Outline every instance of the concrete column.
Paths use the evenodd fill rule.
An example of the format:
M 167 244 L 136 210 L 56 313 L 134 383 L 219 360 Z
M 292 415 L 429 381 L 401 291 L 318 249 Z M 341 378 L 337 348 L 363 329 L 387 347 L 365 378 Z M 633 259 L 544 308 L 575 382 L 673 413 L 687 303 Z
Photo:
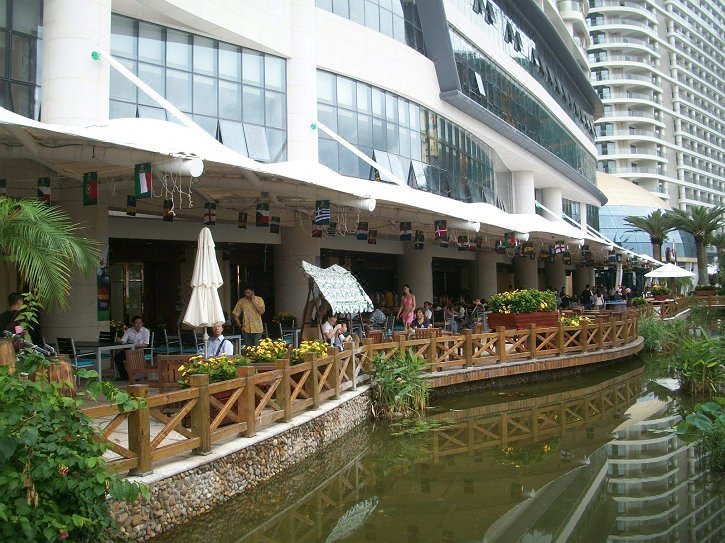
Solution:
M 41 117 L 43 122 L 72 125 L 83 125 L 108 120 L 110 67 L 107 62 L 92 60 L 91 53 L 100 49 L 110 51 L 111 0 L 44 0 L 43 19 L 42 105 Z
M 479 251 L 476 256 L 477 277 L 478 281 L 477 291 L 473 294 L 487 299 L 492 295 L 498 293 L 497 276 L 497 256 L 493 253 L 486 253 Z
M 538 264 L 537 260 L 532 260 L 528 258 L 513 258 L 514 278 L 514 289 L 539 289 L 538 272 Z
M 287 128 L 288 142 L 288 160 L 318 160 L 318 132 L 310 127 L 317 117 L 316 33 L 315 0 L 292 0 L 292 56 L 287 61 L 288 124 Z
M 308 278 L 300 269 L 301 261 L 304 260 L 318 266 L 320 265 L 320 252 L 319 241 L 311 237 L 310 232 L 295 227 L 282 229 L 282 244 L 275 248 L 274 257 L 275 289 L 275 305 L 278 312 L 282 311 L 290 313 L 297 318 L 297 322 L 301 324 L 302 315 L 306 301 L 308 290 Z
M 555 216 L 555 217 L 545 212 L 545 218 L 549 220 L 561 220 L 563 216 L 562 191 L 560 187 L 550 187 L 542 189 L 542 204 L 552 212 Z
M 573 288 L 574 294 L 579 294 L 583 291 L 588 283 L 591 287 L 594 283 L 594 268 L 588 267 L 578 268 L 573 271 Z
M 552 262 L 546 262 L 545 273 L 545 288 L 560 291 L 565 285 L 566 277 L 565 266 L 562 259 L 557 256 L 552 264 Z
M 426 246 L 423 250 L 415 250 L 412 243 L 407 243 L 405 247 L 405 254 L 396 258 L 398 286 L 398 291 L 402 293 L 402 286 L 407 283 L 415 295 L 417 305 L 422 307 L 424 301 L 432 301 L 433 295 L 432 255 L 431 248 Z
M 535 197 L 534 174 L 530 171 L 515 171 L 512 176 L 513 180 L 514 208 L 514 213 L 527 213 L 531 214 L 535 213 Z

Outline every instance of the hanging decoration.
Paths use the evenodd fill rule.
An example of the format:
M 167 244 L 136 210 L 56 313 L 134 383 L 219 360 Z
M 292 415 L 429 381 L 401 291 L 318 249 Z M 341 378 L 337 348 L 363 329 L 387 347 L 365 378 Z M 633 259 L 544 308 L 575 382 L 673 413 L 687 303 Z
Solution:
M 468 251 L 470 252 L 474 252 L 474 254 L 477 250 L 477 245 L 475 240 L 473 239 L 469 239 L 468 244 Z
M 412 226 L 411 222 L 400 222 L 400 241 L 411 241 L 412 237 Z
M 356 240 L 366 241 L 368 238 L 368 222 L 364 221 L 360 221 L 357 223 L 356 236 Z
M 257 203 L 256 208 L 256 227 L 269 227 L 269 203 Z
M 240 229 L 246 229 L 247 225 L 247 213 L 242 211 L 241 210 L 238 214 L 237 227 Z
M 312 224 L 311 237 L 316 238 L 321 238 L 322 236 L 323 230 L 322 226 L 316 224 L 314 219 L 313 217 Z
M 83 174 L 83 205 L 88 206 L 97 205 L 98 201 L 98 172 L 88 172 Z
M 612 263 L 616 263 L 617 259 L 616 252 L 613 250 L 608 252 L 608 259 L 607 257 L 608 262 Z
M 425 242 L 425 237 L 423 231 L 419 230 L 416 230 L 415 234 L 415 238 L 414 247 L 417 250 L 423 250 Z
M 270 221 L 270 233 L 275 234 L 280 234 L 280 217 L 278 216 L 271 216 Z
M 315 205 L 315 209 L 313 221 L 315 225 L 330 225 L 331 215 L 330 200 L 317 200 Z
M 205 210 L 203 222 L 204 226 L 216 226 L 216 210 L 217 204 L 212 202 L 206 202 L 204 206 Z
M 127 198 L 127 202 L 126 215 L 131 216 L 136 216 L 136 197 L 132 195 L 128 195 Z
M 469 247 L 468 237 L 463 235 L 459 235 L 457 239 L 457 247 L 458 251 L 468 251 Z
M 572 261 L 571 257 L 571 253 L 568 251 L 566 251 L 562 254 L 563 262 L 566 265 L 571 265 Z
M 501 255 L 506 254 L 506 246 L 504 242 L 500 240 L 497 240 L 495 245 L 495 249 L 496 253 Z
M 548 250 L 543 248 L 539 250 L 539 260 L 547 260 L 551 251 L 553 254 L 553 249 L 550 245 Z
M 515 249 L 518 245 L 518 241 L 516 237 L 515 232 L 507 232 L 504 236 L 504 244 L 507 249 Z
M 444 239 L 440 239 L 439 242 L 441 248 L 447 249 L 449 246 L 449 242 L 448 238 Z
M 163 215 L 163 222 L 173 222 L 175 214 L 173 210 L 173 200 L 169 199 L 164 200 Z
M 152 168 L 150 163 L 145 163 L 141 164 L 136 164 L 134 177 L 135 181 L 135 195 L 137 199 L 150 198 L 152 195 Z
M 529 242 L 526 242 L 522 244 L 521 251 L 522 255 L 530 255 L 535 253 L 533 243 Z
M 327 235 L 330 237 L 335 237 L 337 234 L 337 223 L 335 222 L 330 222 L 327 229 Z
M 447 223 L 446 220 L 436 220 L 434 224 L 435 224 L 434 236 L 434 240 L 443 240 L 447 241 L 448 239 Z
M 566 245 L 564 241 L 560 240 L 555 242 L 554 249 L 554 254 L 558 255 L 559 254 L 563 254 L 566 250 Z
M 370 229 L 368 234 L 368 238 L 367 240 L 369 245 L 376 245 L 377 243 L 377 230 L 373 229 Z
M 39 178 L 37 188 L 37 197 L 42 201 L 47 204 L 51 204 L 51 191 L 50 178 L 44 177 L 46 178 Z

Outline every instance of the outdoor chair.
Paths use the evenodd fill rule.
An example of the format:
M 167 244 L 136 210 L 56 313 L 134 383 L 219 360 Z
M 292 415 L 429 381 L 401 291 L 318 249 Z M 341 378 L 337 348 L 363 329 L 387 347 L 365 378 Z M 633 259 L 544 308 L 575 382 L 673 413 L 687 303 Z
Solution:
M 435 337 L 440 337 L 441 328 L 415 328 L 415 339 L 423 339 Z
M 77 367 L 93 367 L 95 363 L 96 352 L 78 353 L 76 349 L 75 343 L 72 337 L 56 337 L 56 353 L 69 356 L 72 364 Z
M 129 383 L 132 384 L 142 381 L 146 384 L 158 386 L 158 368 L 146 365 L 145 349 L 125 349 L 125 367 L 129 377 Z M 155 375 L 156 379 L 150 379 L 149 375 Z
M 179 336 L 169 336 L 166 327 L 163 328 L 164 344 L 165 350 L 167 355 L 181 353 L 182 351 L 182 347 L 181 340 Z
M 187 364 L 192 355 L 187 355 L 180 354 L 176 355 L 159 355 L 157 358 L 158 384 L 160 393 L 170 390 L 175 390 L 182 387 L 178 382 L 180 378 L 179 372 L 179 368 L 183 365 Z
M 273 325 L 275 328 L 275 333 L 277 334 L 277 338 L 285 341 L 288 345 L 292 345 L 294 342 L 294 334 L 292 331 L 284 332 L 282 328 L 281 323 L 276 323 Z
M 99 333 L 98 342 L 101 343 L 113 343 L 115 340 L 115 334 L 109 331 L 100 331 Z
M 383 341 L 383 331 L 381 330 L 372 330 L 368 332 L 367 337 L 372 343 L 377 344 L 382 343 Z
M 150 332 L 150 338 L 148 347 L 143 348 L 142 350 L 144 354 L 144 358 L 149 362 L 153 362 L 155 335 L 155 331 Z

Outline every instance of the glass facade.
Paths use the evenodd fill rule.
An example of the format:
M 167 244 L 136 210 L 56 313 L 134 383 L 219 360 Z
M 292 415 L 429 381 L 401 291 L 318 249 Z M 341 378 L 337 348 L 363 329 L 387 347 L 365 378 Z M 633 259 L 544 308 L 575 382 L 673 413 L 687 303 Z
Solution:
M 587 225 L 596 230 L 599 231 L 600 227 L 600 221 L 599 217 L 600 209 L 598 206 L 590 204 L 586 204 L 587 218 Z
M 328 11 L 382 33 L 396 40 L 406 44 L 424 55 L 425 49 L 421 27 L 416 4 L 416 0 L 316 0 L 317 7 Z
M 42 45 L 42 0 L 0 0 L 0 106 L 16 113 L 39 121 L 40 111 L 40 77 Z
M 113 14 L 111 52 L 127 68 L 183 112 L 189 114 L 199 125 L 225 145 L 253 159 L 265 162 L 281 161 L 286 158 L 287 141 L 286 84 L 286 67 L 284 59 L 204 37 Z M 112 69 L 110 89 L 110 118 L 137 117 L 175 121 L 150 98 Z
M 506 210 L 511 209 L 509 181 L 496 177 L 495 170 L 501 170 L 500 162 L 491 148 L 470 133 L 441 116 L 415 103 L 370 85 L 324 71 L 318 71 L 318 117 L 321 122 L 386 168 L 398 178 L 407 181 L 410 186 L 466 202 L 487 202 Z M 319 136 L 319 161 L 343 175 L 367 179 L 377 179 L 379 174 L 347 149 L 321 132 Z M 383 176 L 381 181 L 390 181 Z
M 527 90 L 519 84 L 479 49 L 456 31 L 451 29 L 451 39 L 462 89 L 464 94 L 498 117 L 565 162 L 584 177 L 591 183 L 595 184 L 596 160 L 570 132 L 560 124 L 554 115 Z
M 655 208 L 631 206 L 606 205 L 600 209 L 600 232 L 609 239 L 620 245 L 641 254 L 652 256 L 652 249 L 649 235 L 642 231 L 634 229 L 626 224 L 625 217 L 630 216 L 648 216 Z M 672 247 L 672 242 L 676 244 L 677 255 L 681 257 L 696 258 L 696 253 L 694 240 L 690 234 L 679 230 L 675 230 L 670 232 L 662 248 L 662 255 L 664 259 L 665 247 Z
M 564 221 L 565 220 L 577 228 L 580 228 L 581 222 L 581 205 L 579 202 L 570 200 L 563 198 L 562 201 L 562 209 L 564 216 L 565 214 Z M 571 218 L 572 220 L 568 219 Z
M 594 129 L 592 116 L 585 112 L 576 99 L 576 93 L 566 74 L 559 68 L 559 64 L 549 53 L 545 43 L 538 43 L 531 37 L 536 35 L 528 21 L 519 18 L 518 13 L 509 13 L 492 0 L 447 0 L 486 36 L 486 49 L 495 48 L 512 59 L 537 80 L 558 102 L 579 127 L 593 139 Z

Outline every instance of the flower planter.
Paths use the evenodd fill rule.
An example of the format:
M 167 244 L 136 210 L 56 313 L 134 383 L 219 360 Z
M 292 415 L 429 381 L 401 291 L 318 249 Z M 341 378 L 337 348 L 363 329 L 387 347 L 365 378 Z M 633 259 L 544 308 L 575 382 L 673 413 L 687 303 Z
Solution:
M 696 290 L 695 292 L 695 296 L 700 297 L 708 297 L 715 296 L 716 292 L 715 290 Z
M 659 295 L 653 295 L 653 299 L 656 301 L 663 301 L 667 300 L 670 296 L 670 295 L 661 294 Z
M 494 330 L 501 327 L 508 329 L 528 329 L 530 324 L 534 324 L 537 328 L 554 327 L 558 325 L 558 312 L 554 311 L 550 312 L 518 313 L 492 313 L 488 315 L 488 323 L 490 328 Z

